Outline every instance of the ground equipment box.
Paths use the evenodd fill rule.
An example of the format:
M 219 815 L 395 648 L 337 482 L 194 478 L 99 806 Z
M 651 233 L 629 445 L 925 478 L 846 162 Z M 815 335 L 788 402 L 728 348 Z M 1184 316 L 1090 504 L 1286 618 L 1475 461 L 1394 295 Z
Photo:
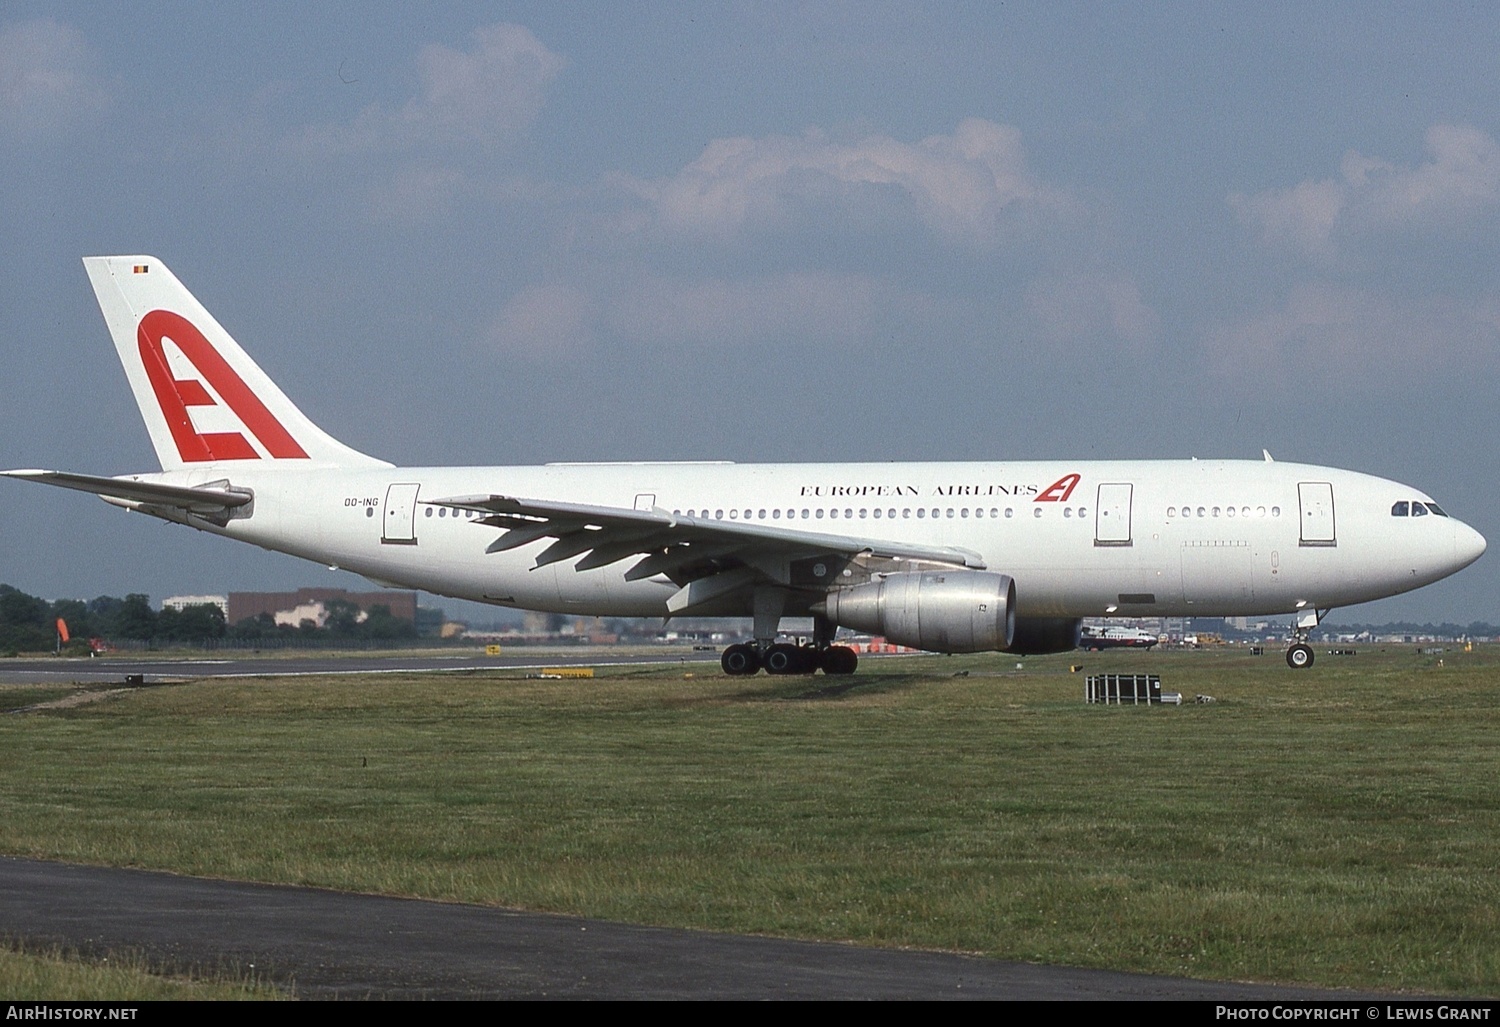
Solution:
M 1086 701 L 1090 703 L 1121 704 L 1143 704 L 1159 703 L 1181 704 L 1181 696 L 1177 693 L 1163 693 L 1159 675 L 1135 674 L 1127 675 L 1108 674 L 1088 676 L 1086 680 Z

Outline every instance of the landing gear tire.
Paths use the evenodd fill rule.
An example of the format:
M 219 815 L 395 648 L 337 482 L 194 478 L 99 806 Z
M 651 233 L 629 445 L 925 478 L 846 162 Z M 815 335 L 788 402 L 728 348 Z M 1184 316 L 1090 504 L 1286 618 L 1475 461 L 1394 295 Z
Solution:
M 768 674 L 777 675 L 800 674 L 802 661 L 800 647 L 790 644 L 780 643 L 771 646 L 764 652 L 763 665 Z
M 1289 667 L 1298 670 L 1308 668 L 1314 664 L 1314 650 L 1306 644 L 1298 643 L 1290 647 L 1286 654 L 1286 660 Z
M 784 643 L 778 643 L 768 648 L 763 655 L 762 664 L 769 675 L 784 675 L 813 674 L 820 666 L 819 651 L 811 647 Z
M 832 646 L 820 652 L 820 663 L 825 674 L 832 675 L 844 675 L 853 674 L 857 668 L 858 658 L 857 653 L 851 648 L 844 646 Z
M 760 655 L 755 646 L 741 643 L 727 647 L 721 656 L 721 669 L 730 676 L 746 676 L 755 674 L 761 667 Z

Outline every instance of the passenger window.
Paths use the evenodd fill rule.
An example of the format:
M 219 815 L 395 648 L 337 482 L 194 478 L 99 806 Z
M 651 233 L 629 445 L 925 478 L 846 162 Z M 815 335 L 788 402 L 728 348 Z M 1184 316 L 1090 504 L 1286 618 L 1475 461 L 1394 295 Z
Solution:
M 1409 505 L 1407 501 L 1398 501 L 1393 506 L 1390 514 L 1394 517 L 1408 517 Z

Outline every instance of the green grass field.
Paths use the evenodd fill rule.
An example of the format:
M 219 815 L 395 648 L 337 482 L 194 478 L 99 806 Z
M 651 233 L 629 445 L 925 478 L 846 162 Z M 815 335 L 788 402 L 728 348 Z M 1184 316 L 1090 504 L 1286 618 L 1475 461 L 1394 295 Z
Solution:
M 123 1001 L 194 1000 L 198 1001 L 267 1000 L 291 997 L 244 975 L 220 973 L 190 976 L 163 974 L 137 954 L 118 954 L 113 957 L 87 958 L 53 948 L 35 951 L 0 943 L 0 995 L 12 1002 L 59 1000 L 76 1001 Z
M 1014 959 L 1198 976 L 1473 995 L 1500 995 L 1500 647 L 1422 657 L 1408 647 L 1320 659 L 1311 672 L 1289 672 L 1276 651 L 1259 658 L 1223 652 L 1088 654 L 1025 660 L 1002 656 L 868 660 L 856 678 L 732 679 L 679 667 L 606 674 L 591 681 L 532 681 L 501 674 L 258 679 L 155 687 L 72 709 L 0 716 L 0 850 L 10 854 L 562 911 L 624 921 L 974 952 Z M 1215 704 L 1157 708 L 1087 707 L 1073 661 L 1091 671 L 1160 672 L 1168 689 L 1216 696 Z

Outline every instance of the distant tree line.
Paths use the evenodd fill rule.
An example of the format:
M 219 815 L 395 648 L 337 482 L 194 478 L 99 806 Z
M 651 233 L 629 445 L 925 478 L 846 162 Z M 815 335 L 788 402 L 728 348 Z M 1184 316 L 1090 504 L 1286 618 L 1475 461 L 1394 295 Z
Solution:
M 261 640 L 270 639 L 321 641 L 354 640 L 393 640 L 417 637 L 416 625 L 393 616 L 387 606 L 377 605 L 367 611 L 362 620 L 359 606 L 338 598 L 325 603 L 327 618 L 323 627 L 308 619 L 297 625 L 278 625 L 268 613 L 228 626 L 222 609 L 213 603 L 156 611 L 145 594 L 130 594 L 122 598 L 103 595 L 92 600 L 61 599 L 50 602 L 27 594 L 7 584 L 0 584 L 0 653 L 49 650 L 56 644 L 58 618 L 66 623 L 71 640 L 64 650 L 70 653 L 87 653 L 90 639 L 196 645 L 223 639 Z

